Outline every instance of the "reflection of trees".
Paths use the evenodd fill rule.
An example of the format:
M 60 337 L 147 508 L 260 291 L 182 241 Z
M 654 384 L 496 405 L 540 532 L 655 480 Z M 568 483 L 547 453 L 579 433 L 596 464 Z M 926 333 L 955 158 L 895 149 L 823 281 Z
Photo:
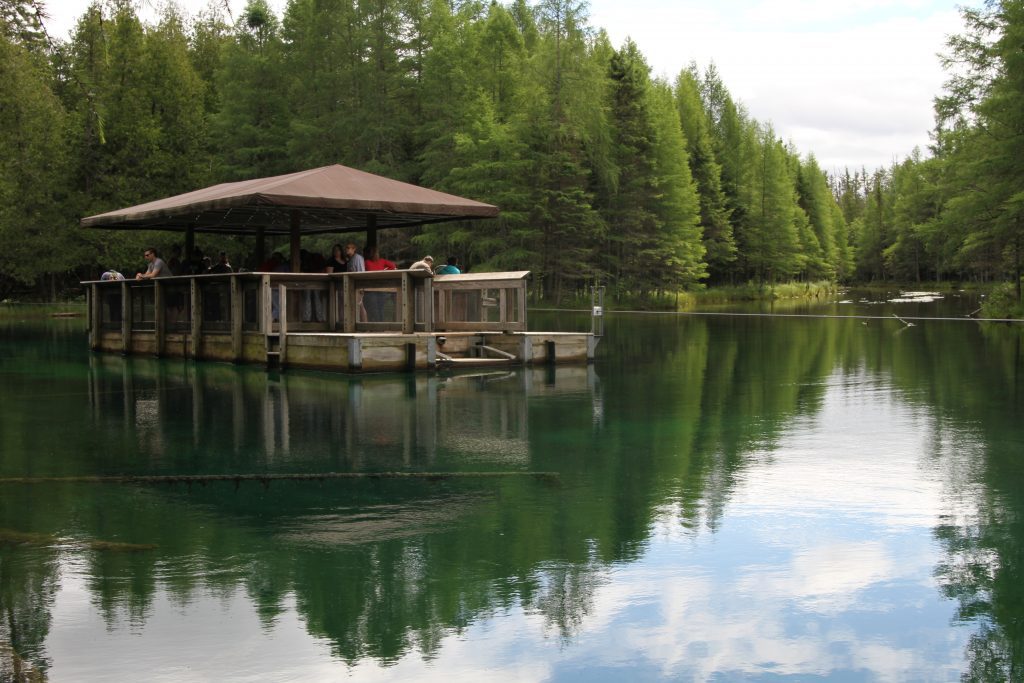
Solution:
M 92 423 L 108 447 L 90 459 L 52 464 L 70 474 L 82 471 L 211 472 L 425 469 L 536 469 L 562 472 L 562 488 L 528 480 L 371 483 L 246 485 L 236 493 L 229 485 L 167 491 L 79 488 L 62 494 L 24 528 L 60 530 L 63 520 L 75 518 L 79 536 L 160 546 L 149 552 L 89 553 L 89 588 L 106 618 L 144 621 L 159 587 L 184 604 L 204 591 L 228 591 L 242 585 L 264 620 L 272 620 L 292 592 L 310 633 L 329 639 L 337 656 L 352 663 L 367 655 L 387 662 L 414 648 L 429 656 L 447 633 L 517 605 L 541 615 L 563 639 L 572 639 L 588 611 L 607 564 L 635 559 L 642 553 L 656 514 L 668 502 L 681 502 L 686 524 L 715 526 L 749 449 L 770 447 L 792 416 L 814 408 L 823 392 L 821 379 L 831 370 L 839 332 L 817 335 L 806 329 L 794 339 L 750 346 L 751 329 L 675 320 L 639 335 L 609 336 L 641 365 L 602 371 L 600 392 L 593 368 L 547 368 L 475 377 L 400 376 L 347 379 L 294 372 L 275 379 L 256 369 L 92 355 L 88 386 Z M 643 339 L 643 354 L 629 346 Z
M 950 512 L 947 520 L 936 528 L 935 534 L 947 557 L 935 570 L 945 595 L 960 602 L 956 618 L 979 624 L 966 649 L 969 666 L 962 679 L 971 681 L 1024 680 L 1024 470 L 1021 466 L 1020 420 L 1024 412 L 1024 386 L 1019 379 L 1024 366 L 1021 330 L 999 326 L 969 327 L 935 323 L 926 325 L 885 349 L 887 358 L 878 347 L 865 355 L 869 362 L 889 372 L 907 400 L 925 403 L 936 413 L 938 441 L 960 440 L 937 450 L 932 462 L 937 467 L 945 467 Z M 964 452 L 971 444 L 966 441 L 979 444 L 968 452 Z
M 939 577 L 963 606 L 962 618 L 987 620 L 972 643 L 972 660 L 980 671 L 1007 671 L 1021 651 L 1017 627 L 1020 499 L 1011 438 L 1022 398 L 1012 371 L 1020 362 L 1000 336 L 978 338 L 969 327 L 943 329 L 924 324 L 894 339 L 892 325 L 863 326 L 857 321 L 778 321 L 750 319 L 630 319 L 612 319 L 603 354 L 631 361 L 594 368 L 539 369 L 474 376 L 404 376 L 345 378 L 292 372 L 275 379 L 259 369 L 92 355 L 90 376 L 75 378 L 89 398 L 88 438 L 73 457 L 0 463 L 8 473 L 162 472 L 171 473 L 360 470 L 554 470 L 562 473 L 561 487 L 529 480 L 295 483 L 162 489 L 52 487 L 45 506 L 31 504 L 31 492 L 15 489 L 0 496 L 0 526 L 83 539 L 158 545 L 156 550 L 77 549 L 88 564 L 89 589 L 106 619 L 145 622 L 158 589 L 180 604 L 242 587 L 268 625 L 293 595 L 309 632 L 329 640 L 336 656 L 351 663 L 368 656 L 389 662 L 414 649 L 431 656 L 445 637 L 497 612 L 518 606 L 542 616 L 562 639 L 573 639 L 610 564 L 639 558 L 661 511 L 678 510 L 684 528 L 714 530 L 751 455 L 767 458 L 794 419 L 817 412 L 836 371 L 888 375 L 907 397 L 936 407 L 942 418 L 990 424 L 984 490 L 994 493 L 975 524 L 954 523 L 937 531 L 951 558 Z M 52 553 L 29 578 L 12 578 L 3 605 L 21 606 L 17 622 L 17 652 L 40 665 L 59 564 Z M 60 451 L 61 435 L 30 438 L 14 417 L 0 416 L 0 440 L 13 453 Z M 54 398 L 54 414 L 80 414 L 80 398 Z M 991 382 L 972 382 L 966 396 L 962 377 L 979 373 Z M 993 398 L 1005 408 L 991 421 Z
M 42 680 L 49 663 L 42 648 L 50 627 L 51 619 L 50 612 L 58 586 L 58 577 L 56 555 L 52 548 L 41 547 L 34 538 L 2 538 L 0 542 L 0 680 L 16 682 Z

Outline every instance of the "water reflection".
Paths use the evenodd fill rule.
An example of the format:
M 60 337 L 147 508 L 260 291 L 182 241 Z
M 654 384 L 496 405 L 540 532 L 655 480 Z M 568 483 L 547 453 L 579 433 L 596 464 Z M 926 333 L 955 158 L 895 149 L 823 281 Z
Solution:
M 95 429 L 115 435 L 129 433 L 134 441 L 120 444 L 127 458 L 113 458 L 116 471 L 161 469 L 186 472 L 385 470 L 434 467 L 516 469 L 529 464 L 530 403 L 556 396 L 581 398 L 600 410 L 599 380 L 593 366 L 507 370 L 444 375 L 390 375 L 350 379 L 314 373 L 268 374 L 259 369 L 102 355 L 89 356 L 89 404 Z M 95 460 L 80 463 L 90 473 L 95 471 Z
M 337 676 L 339 661 L 360 677 L 385 679 L 492 675 L 508 679 L 816 676 L 850 678 L 1013 680 L 1020 674 L 1024 486 L 1020 337 L 1006 329 L 931 322 L 903 332 L 896 322 L 611 317 L 599 369 L 565 367 L 447 376 L 342 377 L 297 373 L 273 376 L 253 368 L 105 356 L 63 357 L 58 344 L 33 358 L 3 346 L 0 432 L 3 474 L 451 471 L 558 471 L 559 485 L 528 478 L 284 483 L 133 488 L 68 485 L 0 490 L 0 596 L 4 612 L 0 674 L 29 665 L 60 679 L 130 678 L 144 659 L 155 677 L 181 675 L 175 649 L 205 661 L 202 677 L 278 674 L 313 679 Z M 245 657 L 223 655 L 227 643 L 259 642 Z M 140 658 L 118 658 L 133 641 Z M 88 633 L 94 648 L 74 644 Z

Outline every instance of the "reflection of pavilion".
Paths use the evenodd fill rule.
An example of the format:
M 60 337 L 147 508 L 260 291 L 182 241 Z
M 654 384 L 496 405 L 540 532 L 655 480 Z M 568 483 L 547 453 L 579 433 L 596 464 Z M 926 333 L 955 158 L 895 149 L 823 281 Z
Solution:
M 529 405 L 531 398 L 550 395 L 585 395 L 598 412 L 601 402 L 598 378 L 592 365 L 496 370 L 472 374 L 379 376 L 356 379 L 300 374 L 269 375 L 248 368 L 100 355 L 90 357 L 90 400 L 95 421 L 117 419 L 127 428 L 120 432 L 133 435 L 137 443 L 129 444 L 156 464 L 190 451 L 203 451 L 203 466 L 222 461 L 239 471 L 300 467 L 319 471 L 435 467 L 439 459 L 452 459 L 451 467 L 465 462 L 516 469 L 529 463 Z

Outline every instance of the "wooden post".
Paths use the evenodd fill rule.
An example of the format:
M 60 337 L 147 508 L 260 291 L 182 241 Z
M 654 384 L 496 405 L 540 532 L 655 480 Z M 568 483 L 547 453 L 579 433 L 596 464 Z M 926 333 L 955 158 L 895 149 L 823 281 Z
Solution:
M 100 347 L 100 342 L 102 331 L 101 327 L 103 302 L 100 295 L 100 287 L 96 284 L 91 284 L 89 290 L 89 300 L 90 328 L 89 332 L 90 346 L 91 350 L 98 350 Z
M 299 210 L 290 210 L 290 260 L 291 272 L 296 273 L 301 272 L 301 238 L 300 234 L 301 220 L 301 216 Z
M 202 305 L 199 283 L 194 277 L 190 279 L 191 309 L 192 318 L 191 323 L 192 358 L 198 360 L 201 339 Z
M 402 273 L 401 280 L 400 303 L 401 308 L 402 334 L 412 334 L 415 330 L 415 309 L 414 290 L 409 272 L 406 271 Z
M 185 252 L 184 257 L 186 261 L 191 261 L 195 247 L 195 242 L 194 229 L 191 225 L 186 228 L 185 237 Z
M 257 226 L 256 233 L 255 255 L 256 259 L 253 265 L 255 270 L 265 261 L 265 226 L 261 224 L 262 225 Z
M 279 365 L 283 369 L 286 361 L 287 331 L 287 306 L 286 285 L 282 283 L 278 285 L 279 297 L 279 350 L 280 354 L 279 359 Z
M 423 312 L 424 318 L 424 332 L 431 332 L 433 329 L 433 289 L 432 285 L 433 279 L 431 276 L 420 280 L 423 292 L 423 296 L 424 308 Z
M 437 297 L 436 318 L 438 325 L 436 326 L 437 330 L 444 331 L 446 327 L 446 322 L 447 310 L 446 301 L 448 294 L 451 290 L 441 288 L 437 290 Z
M 527 313 L 527 290 L 526 281 L 524 280 L 519 283 L 517 302 L 519 315 L 518 317 L 519 329 L 525 331 L 528 329 L 526 317 Z
M 432 369 L 436 367 L 437 355 L 437 341 L 435 336 L 428 336 L 426 339 L 426 349 L 425 353 L 426 357 L 426 364 L 428 368 Z
M 153 281 L 154 291 L 154 312 L 155 341 L 156 343 L 155 354 L 158 358 L 164 355 L 166 331 L 166 313 L 164 289 L 158 277 Z
M 501 288 L 499 291 L 499 323 L 503 326 L 507 325 L 508 321 L 508 305 L 507 294 L 509 290 L 505 288 Z
M 132 314 L 130 291 L 127 281 L 123 281 L 121 285 L 122 299 L 121 303 L 122 311 L 122 352 L 125 354 L 129 353 L 131 346 L 131 312 Z
M 357 305 L 355 293 L 354 277 L 350 275 L 343 276 L 343 301 L 344 305 L 343 314 L 343 331 L 347 333 L 355 332 L 355 328 L 357 316 Z
M 366 243 L 364 246 L 364 254 L 371 248 L 377 246 L 377 217 L 374 213 L 367 216 L 366 237 Z
M 338 327 L 338 300 L 339 292 L 338 279 L 333 277 L 329 277 L 329 283 L 327 300 L 328 310 L 327 322 L 329 331 L 335 331 Z
M 357 337 L 350 337 L 348 340 L 348 350 L 349 370 L 361 370 L 362 366 L 362 353 L 361 338 Z
M 235 363 L 241 362 L 243 353 L 242 347 L 243 303 L 243 293 L 240 278 L 236 275 L 231 275 L 229 280 L 230 284 L 230 312 L 231 340 L 232 356 Z
M 522 335 L 520 343 L 520 357 L 523 363 L 527 365 L 532 364 L 533 360 L 533 349 L 532 338 L 528 335 Z
M 269 335 L 273 333 L 272 295 L 269 275 L 263 275 L 261 281 L 261 301 L 262 307 L 261 324 L 263 335 Z

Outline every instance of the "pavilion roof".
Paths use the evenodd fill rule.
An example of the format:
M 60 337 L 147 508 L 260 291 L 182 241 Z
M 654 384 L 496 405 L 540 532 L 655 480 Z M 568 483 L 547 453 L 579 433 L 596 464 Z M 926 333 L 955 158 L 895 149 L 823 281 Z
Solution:
M 373 227 L 378 229 L 404 227 L 454 220 L 494 217 L 499 214 L 497 207 L 338 165 L 332 165 L 279 176 L 225 183 L 162 199 L 85 218 L 79 223 L 88 228 L 165 230 L 231 234 L 256 234 L 261 226 L 265 235 L 288 234 L 297 218 L 301 234 L 353 232 Z

